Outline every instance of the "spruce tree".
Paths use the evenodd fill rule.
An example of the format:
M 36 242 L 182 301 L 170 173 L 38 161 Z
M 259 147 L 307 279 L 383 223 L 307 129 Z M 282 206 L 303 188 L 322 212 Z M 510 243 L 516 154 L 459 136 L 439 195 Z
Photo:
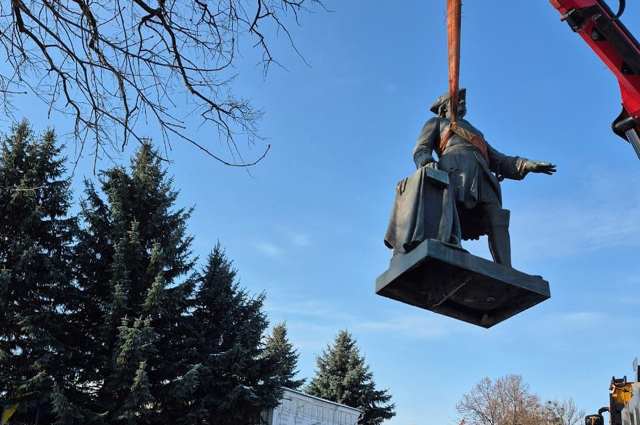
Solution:
M 264 295 L 252 296 L 235 281 L 236 271 L 218 243 L 209 256 L 202 272 L 197 277 L 197 286 L 193 309 L 192 318 L 194 356 L 190 361 L 194 365 L 190 378 L 197 383 L 191 399 L 187 400 L 192 406 L 190 418 L 183 423 L 192 423 L 216 425 L 247 425 L 259 423 L 259 414 L 265 410 L 277 406 L 283 393 L 272 359 L 264 356 L 264 348 L 261 342 L 268 323 L 265 315 L 262 311 Z
M 299 356 L 298 352 L 294 348 L 292 343 L 288 340 L 286 322 L 283 322 L 276 325 L 272 330 L 271 335 L 267 336 L 265 345 L 264 356 L 271 359 L 273 361 L 281 386 L 293 389 L 299 389 L 304 383 L 306 379 L 300 379 L 296 380 L 295 378 L 298 373 L 297 364 Z
M 377 390 L 369 366 L 365 364 L 365 359 L 359 353 L 356 341 L 348 331 L 344 330 L 339 332 L 332 346 L 328 346 L 317 359 L 317 368 L 316 375 L 304 390 L 310 394 L 352 407 L 361 409 L 365 412 L 359 424 L 364 425 L 377 425 L 395 415 L 395 404 L 389 404 L 391 397 L 387 390 Z
M 11 134 L 3 139 L 0 148 L 0 408 L 17 403 L 18 409 L 11 422 L 33 423 L 37 415 L 42 419 L 47 411 L 62 423 L 71 421 L 77 414 L 67 399 L 69 393 L 75 391 L 70 364 L 75 355 L 74 345 L 80 340 L 71 312 L 76 303 L 76 291 L 72 283 L 70 260 L 76 220 L 69 216 L 70 198 L 69 181 L 54 132 L 49 130 L 40 136 L 36 135 L 28 123 L 24 121 L 12 128 Z
M 189 280 L 181 281 L 194 265 L 190 249 L 192 238 L 186 235 L 186 223 L 191 211 L 174 207 L 178 195 L 155 153 L 149 146 L 143 145 L 132 160 L 129 172 L 120 166 L 99 173 L 100 191 L 90 182 L 86 182 L 85 200 L 81 203 L 83 224 L 79 238 L 76 260 L 77 266 L 77 281 L 82 291 L 83 299 L 80 308 L 88 344 L 78 368 L 79 386 L 84 390 L 77 402 L 86 407 L 87 420 L 112 424 L 129 423 L 167 423 L 162 411 L 174 408 L 175 388 L 190 368 L 182 360 L 185 355 L 185 314 L 193 287 Z

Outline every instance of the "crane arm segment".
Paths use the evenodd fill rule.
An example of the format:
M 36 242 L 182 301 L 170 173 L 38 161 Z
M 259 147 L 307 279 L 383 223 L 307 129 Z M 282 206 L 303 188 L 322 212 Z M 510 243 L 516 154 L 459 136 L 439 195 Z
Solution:
M 622 2 L 619 12 L 615 15 L 603 0 L 550 0 L 550 3 L 562 14 L 561 20 L 566 21 L 573 31 L 578 33 L 581 37 L 613 73 L 617 79 L 620 86 L 623 110 L 613 123 L 612 128 L 615 133 L 631 143 L 640 159 L 640 91 L 640 44 L 619 19 L 624 7 Z

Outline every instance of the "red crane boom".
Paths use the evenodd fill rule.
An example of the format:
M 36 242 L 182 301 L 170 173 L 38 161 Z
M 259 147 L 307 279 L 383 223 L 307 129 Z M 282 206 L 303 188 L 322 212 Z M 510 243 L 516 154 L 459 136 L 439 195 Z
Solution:
M 621 113 L 612 124 L 612 128 L 615 133 L 632 144 L 636 153 L 640 159 L 640 44 L 619 19 L 624 9 L 624 0 L 620 4 L 620 10 L 615 15 L 603 0 L 550 0 L 551 4 L 559 11 L 562 16 L 561 20 L 567 22 L 573 31 L 579 34 L 583 39 L 613 73 L 617 79 L 620 87 L 623 108 Z

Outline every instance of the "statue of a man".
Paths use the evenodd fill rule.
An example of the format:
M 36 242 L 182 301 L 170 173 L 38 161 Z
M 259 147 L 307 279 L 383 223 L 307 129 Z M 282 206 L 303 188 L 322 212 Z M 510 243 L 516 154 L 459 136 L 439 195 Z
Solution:
M 530 172 L 552 175 L 556 170 L 554 164 L 505 155 L 496 150 L 486 142 L 482 133 L 463 118 L 466 113 L 465 99 L 466 89 L 460 89 L 458 117 L 456 125 L 451 126 L 449 106 L 449 93 L 439 97 L 429 109 L 438 116 L 428 119 L 422 130 L 413 153 L 415 163 L 417 167 L 433 167 L 448 173 L 460 223 L 462 239 L 475 239 L 484 234 L 488 235 L 490 251 L 495 262 L 511 267 L 511 254 L 509 230 L 509 211 L 502 208 L 501 191 L 499 181 L 505 178 L 521 180 Z M 437 155 L 438 161 L 433 158 L 434 151 Z

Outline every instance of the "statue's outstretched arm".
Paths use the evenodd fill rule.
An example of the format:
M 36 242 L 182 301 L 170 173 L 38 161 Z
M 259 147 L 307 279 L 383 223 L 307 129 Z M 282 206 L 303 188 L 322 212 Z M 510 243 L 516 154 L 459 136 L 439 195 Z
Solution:
M 488 144 L 489 155 L 491 162 L 491 170 L 497 174 L 500 179 L 506 178 L 516 180 L 521 180 L 529 173 L 542 173 L 550 175 L 556 172 L 556 165 L 551 163 L 533 160 L 517 156 L 508 156 L 501 153 Z

